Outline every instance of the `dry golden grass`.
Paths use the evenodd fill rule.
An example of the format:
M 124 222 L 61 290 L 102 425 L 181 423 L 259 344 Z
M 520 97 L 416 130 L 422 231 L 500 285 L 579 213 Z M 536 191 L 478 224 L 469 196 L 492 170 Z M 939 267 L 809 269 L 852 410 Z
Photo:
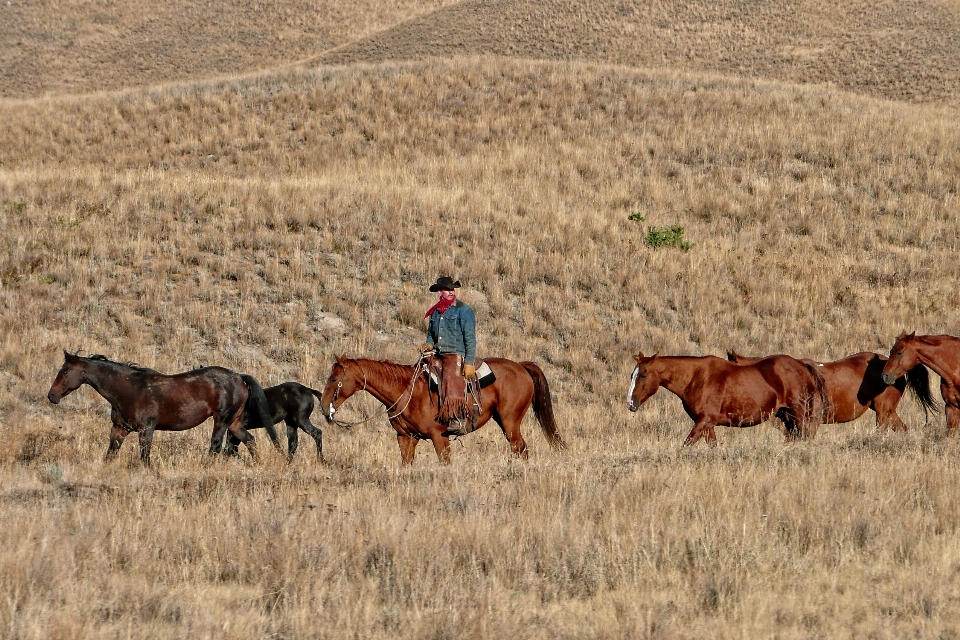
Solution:
M 452 0 L 354 0 L 350 2 L 285 0 L 281 3 L 266 3 L 249 0 L 199 0 L 159 1 L 101 0 L 89 3 L 72 0 L 9 0 L 0 5 L 0 97 L 20 98 L 68 92 L 83 93 L 242 73 L 294 63 L 448 4 Z
M 469 59 L 328 67 L 124 92 L 0 103 L 0 518 L 0 635 L 13 638 L 588 637 L 955 637 L 960 633 L 958 441 L 907 399 L 901 409 L 909 434 L 877 434 L 870 420 L 823 428 L 815 441 L 785 446 L 775 429 L 721 430 L 719 449 L 678 447 L 690 424 L 676 399 L 663 391 L 634 416 L 622 406 L 634 353 L 787 352 L 826 360 L 864 349 L 884 351 L 901 329 L 955 333 L 960 128 L 954 111 L 766 81 L 578 63 Z M 480 354 L 535 360 L 547 371 L 567 452 L 553 452 L 528 420 L 529 462 L 514 460 L 493 426 L 463 439 L 447 468 L 425 447 L 411 469 L 400 469 L 395 439 L 379 420 L 348 431 L 325 426 L 327 465 L 315 461 L 308 441 L 292 466 L 270 450 L 259 464 L 207 459 L 208 427 L 156 438 L 153 471 L 140 469 L 132 441 L 115 464 L 103 465 L 110 409 L 87 387 L 53 406 L 44 398 L 66 348 L 98 352 L 168 371 L 215 363 L 254 374 L 266 385 L 290 379 L 321 387 L 338 352 L 410 362 L 422 337 L 422 310 L 433 301 L 425 287 L 444 271 L 461 279 L 480 319 Z M 653 249 L 643 241 L 648 228 L 682 225 L 691 250 Z M 360 417 L 382 410 L 369 398 L 355 397 L 343 411 Z
M 687 2 L 600 0 L 405 0 L 349 2 L 286 2 L 270 5 L 244 0 L 225 2 L 96 2 L 10 0 L 0 10 L 0 96 L 18 98 L 65 92 L 81 93 L 228 75 L 308 62 L 338 64 L 488 55 L 551 60 L 572 60 L 728 74 L 802 83 L 829 83 L 843 89 L 885 98 L 957 105 L 960 94 L 960 4 L 955 0 L 878 1 L 775 0 L 761 3 L 742 0 L 698 0 Z
M 622 0 L 469 0 L 451 5 L 325 52 L 317 59 L 330 63 L 366 62 L 480 55 L 491 55 L 554 60 L 576 60 L 727 74 L 802 83 L 828 83 L 850 91 L 900 100 L 948 102 L 956 106 L 960 95 L 960 4 L 955 0 L 914 0 L 901 2 L 805 0 L 716 0 L 627 2 Z

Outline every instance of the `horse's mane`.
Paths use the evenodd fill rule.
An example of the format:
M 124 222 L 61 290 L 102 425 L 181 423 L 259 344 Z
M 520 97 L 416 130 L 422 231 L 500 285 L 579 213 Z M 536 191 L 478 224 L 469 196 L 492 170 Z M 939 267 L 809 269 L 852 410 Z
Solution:
M 410 382 L 411 376 L 411 369 L 415 365 L 406 365 L 386 360 L 375 360 L 364 358 L 357 358 L 351 360 L 365 370 L 369 368 L 386 377 L 392 378 L 398 382 L 405 384 Z
M 112 360 L 101 354 L 95 354 L 84 358 L 86 359 L 105 362 L 130 368 L 140 372 L 151 373 L 155 373 L 155 371 L 149 368 L 141 366 L 133 362 L 120 362 Z M 78 353 L 73 355 L 79 355 Z

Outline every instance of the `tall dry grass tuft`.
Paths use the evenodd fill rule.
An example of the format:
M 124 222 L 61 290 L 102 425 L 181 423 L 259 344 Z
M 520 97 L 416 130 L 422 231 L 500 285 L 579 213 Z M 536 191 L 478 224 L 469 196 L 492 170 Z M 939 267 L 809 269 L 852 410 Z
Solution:
M 908 400 L 901 409 L 909 434 L 876 434 L 868 417 L 851 425 L 823 427 L 814 442 L 785 446 L 775 429 L 723 430 L 719 449 L 678 447 L 690 423 L 673 397 L 657 396 L 634 416 L 622 407 L 633 353 L 785 352 L 822 359 L 887 348 L 902 329 L 955 333 L 958 169 L 956 118 L 950 111 L 877 101 L 827 89 L 609 67 L 481 59 L 323 69 L 128 93 L 0 106 L 0 431 L 0 510 L 7 525 L 0 534 L 0 626 L 5 636 L 396 637 L 494 636 L 595 637 L 938 635 L 957 631 L 958 512 L 951 497 L 958 478 L 957 440 Z M 480 354 L 538 361 L 549 379 L 566 452 L 553 452 L 529 420 L 530 462 L 512 460 L 502 436 L 491 429 L 464 438 L 448 468 L 423 451 L 411 469 L 400 469 L 394 436 L 377 420 L 350 432 L 325 427 L 327 466 L 302 456 L 290 467 L 271 451 L 261 463 L 206 458 L 207 428 L 157 437 L 153 472 L 141 469 L 131 442 L 114 465 L 103 465 L 110 410 L 88 387 L 51 406 L 44 398 L 66 348 L 131 360 L 167 372 L 213 363 L 253 374 L 265 385 L 293 378 L 320 387 L 337 353 L 412 361 L 431 297 L 425 288 L 442 272 L 459 277 L 480 322 Z M 682 226 L 690 250 L 652 248 L 645 240 L 650 227 Z M 358 396 L 343 410 L 371 416 L 383 407 Z

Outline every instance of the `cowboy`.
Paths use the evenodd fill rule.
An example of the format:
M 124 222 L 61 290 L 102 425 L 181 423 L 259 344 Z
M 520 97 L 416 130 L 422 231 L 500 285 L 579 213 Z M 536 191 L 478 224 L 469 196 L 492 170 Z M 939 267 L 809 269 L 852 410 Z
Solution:
M 429 288 L 429 292 L 439 292 L 439 300 L 424 314 L 429 320 L 425 344 L 421 346 L 421 353 L 434 352 L 442 362 L 442 384 L 444 398 L 437 418 L 442 422 L 467 419 L 470 409 L 465 399 L 465 387 L 464 378 L 471 379 L 475 377 L 476 323 L 474 310 L 467 304 L 457 299 L 456 289 L 461 287 L 461 283 L 448 276 L 441 276 Z

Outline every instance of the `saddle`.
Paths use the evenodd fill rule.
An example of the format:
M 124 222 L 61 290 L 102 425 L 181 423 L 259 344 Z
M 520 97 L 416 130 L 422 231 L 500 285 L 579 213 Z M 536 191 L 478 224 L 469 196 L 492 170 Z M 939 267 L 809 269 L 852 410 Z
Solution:
M 427 367 L 430 379 L 430 389 L 437 394 L 437 421 L 448 426 L 448 433 L 455 435 L 463 435 L 475 431 L 481 410 L 481 389 L 493 383 L 496 379 L 486 362 L 479 365 L 475 379 L 466 380 L 463 375 L 463 357 L 457 354 L 432 355 L 428 360 Z

